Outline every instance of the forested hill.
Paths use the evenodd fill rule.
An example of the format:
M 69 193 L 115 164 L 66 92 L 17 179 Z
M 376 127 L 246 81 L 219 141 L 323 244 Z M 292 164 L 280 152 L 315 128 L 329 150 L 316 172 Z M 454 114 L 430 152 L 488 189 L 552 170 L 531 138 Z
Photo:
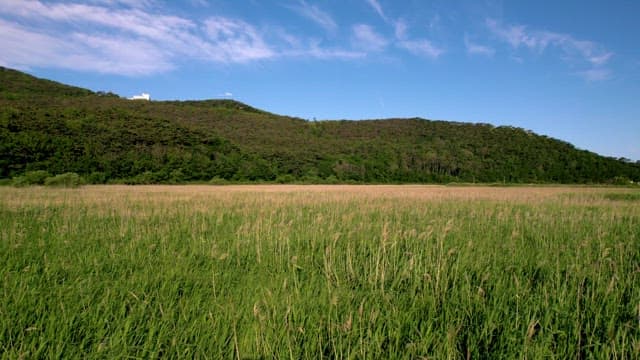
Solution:
M 629 180 L 640 181 L 640 164 L 600 156 L 594 153 L 577 149 L 568 143 L 516 128 L 418 119 L 398 119 L 355 121 L 310 121 L 272 114 L 232 100 L 182 101 L 134 101 L 123 99 L 111 93 L 95 92 L 36 78 L 14 70 L 0 68 L 0 178 L 17 177 L 28 171 L 45 170 L 52 175 L 70 172 L 78 173 L 90 182 L 124 181 L 130 183 L 144 183 L 222 180 L 249 181 L 370 182 L 450 182 L 603 183 Z

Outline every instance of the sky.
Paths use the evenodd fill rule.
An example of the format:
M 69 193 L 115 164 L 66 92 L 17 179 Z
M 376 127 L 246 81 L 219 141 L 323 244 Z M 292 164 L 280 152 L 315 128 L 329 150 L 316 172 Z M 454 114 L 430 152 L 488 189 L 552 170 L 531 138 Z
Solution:
M 572 143 L 576 147 L 609 156 L 640 160 L 640 21 L 640 0 L 629 0 L 203 0 L 166 1 L 156 0 L 102 0 L 68 1 L 0 0 L 0 64 L 38 76 L 96 91 L 110 91 L 126 98 L 146 91 L 155 100 L 231 98 L 274 113 L 314 120 L 401 118 L 410 117 L 515 126 Z

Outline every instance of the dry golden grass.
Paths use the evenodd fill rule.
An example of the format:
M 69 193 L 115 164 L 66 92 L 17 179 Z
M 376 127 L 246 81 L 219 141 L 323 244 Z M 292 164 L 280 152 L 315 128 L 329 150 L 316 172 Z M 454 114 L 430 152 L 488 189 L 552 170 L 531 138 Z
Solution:
M 274 194 L 284 194 L 302 198 L 309 197 L 310 201 L 335 200 L 359 198 L 382 199 L 408 199 L 428 201 L 441 200 L 478 200 L 528 202 L 552 199 L 572 200 L 579 203 L 582 198 L 592 200 L 602 194 L 611 192 L 615 188 L 558 186 L 528 186 L 506 187 L 418 185 L 235 185 L 219 186 L 197 185 L 160 185 L 138 186 L 114 185 L 93 185 L 75 189 L 50 189 L 41 187 L 21 188 L 2 187 L 0 191 L 3 201 L 12 206 L 27 205 L 31 203 L 44 204 L 57 204 L 71 202 L 90 203 L 94 204 L 117 203 L 125 201 L 140 201 L 151 204 L 156 203 L 187 201 L 224 200 L 239 193 L 265 199 Z M 615 189 L 616 192 L 633 192 L 628 189 Z
M 104 215 L 115 214 L 126 217 L 144 218 L 154 215 L 189 214 L 208 213 L 214 208 L 226 208 L 241 211 L 257 208 L 265 215 L 274 209 L 290 207 L 293 214 L 303 207 L 350 203 L 362 210 L 378 209 L 382 211 L 395 208 L 422 207 L 430 203 L 457 202 L 474 203 L 478 202 L 522 204 L 554 204 L 568 206 L 604 206 L 612 208 L 614 213 L 621 213 L 638 203 L 607 200 L 604 194 L 623 194 L 634 190 L 621 188 L 599 187 L 544 186 L 493 187 L 483 186 L 401 185 L 227 185 L 223 186 L 203 185 L 158 185 L 138 186 L 116 185 L 91 185 L 76 189 L 58 189 L 42 187 L 18 188 L 0 187 L 0 200 L 8 207 L 14 209 L 33 207 L 45 208 L 60 207 L 69 211 L 82 207 L 93 214 Z

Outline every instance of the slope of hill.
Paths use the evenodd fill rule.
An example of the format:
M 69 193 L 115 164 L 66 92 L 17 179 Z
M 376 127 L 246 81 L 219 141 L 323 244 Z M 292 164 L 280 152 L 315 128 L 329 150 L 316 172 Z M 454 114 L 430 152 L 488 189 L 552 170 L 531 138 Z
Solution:
M 398 119 L 355 121 L 327 121 L 311 122 L 269 113 L 232 100 L 182 101 L 130 101 L 111 94 L 100 93 L 36 78 L 14 70 L 0 68 L 0 178 L 14 177 L 32 170 L 45 170 L 52 174 L 75 172 L 96 183 L 117 180 L 133 182 L 162 182 L 205 181 L 214 178 L 243 181 L 280 180 L 383 182 L 446 182 L 450 181 L 485 182 L 600 183 L 623 179 L 640 181 L 640 164 L 626 162 L 578 149 L 567 143 L 517 128 L 417 119 Z

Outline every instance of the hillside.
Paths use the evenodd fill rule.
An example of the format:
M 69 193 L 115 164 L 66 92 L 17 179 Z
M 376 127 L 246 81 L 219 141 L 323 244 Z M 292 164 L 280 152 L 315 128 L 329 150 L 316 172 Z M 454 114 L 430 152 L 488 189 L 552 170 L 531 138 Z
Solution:
M 134 183 L 205 181 L 216 178 L 238 181 L 294 181 L 327 182 L 344 181 L 367 182 L 434 182 L 605 183 L 623 179 L 640 181 L 640 164 L 626 162 L 578 149 L 567 143 L 518 128 L 417 119 L 396 119 L 357 121 L 308 121 L 269 113 L 232 100 L 182 101 L 130 101 L 109 93 L 99 93 L 38 78 L 13 70 L 0 68 L 0 178 L 10 178 L 34 170 L 45 170 L 52 174 L 76 172 L 91 182 L 123 181 Z

